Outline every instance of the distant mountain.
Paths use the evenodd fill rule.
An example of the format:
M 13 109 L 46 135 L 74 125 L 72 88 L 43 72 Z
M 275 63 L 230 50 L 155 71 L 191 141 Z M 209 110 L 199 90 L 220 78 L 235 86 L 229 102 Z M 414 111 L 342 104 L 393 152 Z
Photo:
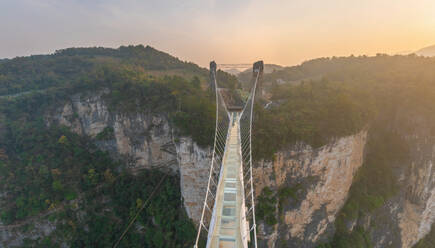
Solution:
M 237 74 L 241 73 L 241 71 L 237 69 L 233 68 L 229 68 L 231 69 L 224 69 L 222 70 L 230 74 L 235 75 L 239 75 Z
M 410 50 L 404 50 L 397 52 L 391 55 L 409 55 L 415 53 L 414 51 Z
M 284 67 L 279 65 L 273 64 L 265 64 L 264 67 L 264 73 L 271 73 L 271 72 L 283 69 Z M 243 73 L 249 72 L 249 74 L 252 70 L 252 67 L 249 68 L 243 71 Z
M 415 54 L 422 56 L 432 57 L 435 56 L 435 45 L 431 45 L 433 46 L 429 46 L 421 49 L 415 52 Z
M 87 76 L 103 68 L 129 68 L 132 70 L 138 70 L 152 76 L 161 77 L 165 75 L 175 75 L 190 79 L 196 75 L 205 86 L 208 81 L 208 70 L 190 62 L 185 62 L 164 52 L 162 52 L 149 46 L 137 45 L 139 46 L 122 46 L 116 49 L 99 47 L 85 48 L 69 48 L 56 51 L 54 54 L 46 55 L 37 55 L 0 60 L 0 95 L 8 95 L 35 90 L 43 90 L 54 87 L 63 87 L 74 84 L 81 78 Z

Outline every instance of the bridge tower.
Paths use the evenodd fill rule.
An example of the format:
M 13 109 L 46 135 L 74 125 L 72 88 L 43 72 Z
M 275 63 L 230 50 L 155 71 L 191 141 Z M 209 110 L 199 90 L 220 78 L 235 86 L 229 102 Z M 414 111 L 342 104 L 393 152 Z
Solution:
M 215 61 L 211 61 L 210 64 L 210 77 L 209 88 L 212 92 L 216 90 L 215 87 L 217 67 L 217 63 L 216 65 Z
M 263 61 L 258 61 L 253 64 L 253 79 L 254 81 L 257 77 L 258 74 L 258 78 L 257 93 L 262 97 L 263 97 L 265 93 L 263 87 L 263 77 L 264 65 Z

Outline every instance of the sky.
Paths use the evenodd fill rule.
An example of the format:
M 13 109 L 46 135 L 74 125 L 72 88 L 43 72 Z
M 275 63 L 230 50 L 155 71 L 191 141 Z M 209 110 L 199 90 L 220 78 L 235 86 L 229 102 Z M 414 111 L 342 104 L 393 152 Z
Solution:
M 294 65 L 313 58 L 335 56 L 362 55 L 373 55 L 377 53 L 393 54 L 413 51 L 435 44 L 435 0 L 430 0 L 0 0 L 0 58 L 51 53 L 58 49 L 70 47 L 86 47 L 93 46 L 118 47 L 122 45 L 139 44 L 149 45 L 187 61 L 192 61 L 205 67 L 211 59 L 220 63 L 251 63 L 260 59 L 268 63 L 287 65 Z

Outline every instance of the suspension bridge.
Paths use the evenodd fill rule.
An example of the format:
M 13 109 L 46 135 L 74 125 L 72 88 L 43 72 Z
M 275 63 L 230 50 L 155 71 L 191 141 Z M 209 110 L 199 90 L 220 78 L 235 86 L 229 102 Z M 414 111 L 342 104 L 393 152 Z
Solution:
M 245 248 L 252 247 L 257 248 L 257 239 L 255 215 L 255 205 L 252 168 L 252 152 L 251 148 L 252 138 L 252 124 L 255 98 L 257 89 L 261 81 L 264 66 L 262 61 L 254 63 L 252 82 L 248 97 L 243 106 L 234 106 L 224 100 L 223 89 L 219 87 L 216 76 L 216 62 L 210 62 L 210 88 L 215 91 L 216 101 L 216 120 L 215 137 L 207 187 L 201 216 L 194 248 L 204 247 L 209 248 Z

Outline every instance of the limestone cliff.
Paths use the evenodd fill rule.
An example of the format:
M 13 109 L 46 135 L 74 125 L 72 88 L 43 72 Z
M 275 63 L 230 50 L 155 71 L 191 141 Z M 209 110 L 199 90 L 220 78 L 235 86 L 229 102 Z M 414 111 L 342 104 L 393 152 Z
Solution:
M 65 105 L 55 110 L 55 112 L 47 114 L 46 119 L 48 125 L 55 123 L 70 127 L 76 133 L 89 136 L 96 139 L 97 145 L 104 150 L 112 152 L 112 155 L 125 158 L 130 162 L 132 169 L 151 168 L 168 168 L 174 171 L 178 170 L 178 165 L 176 159 L 176 153 L 172 138 L 172 130 L 165 114 L 145 113 L 132 113 L 134 114 L 120 113 L 109 110 L 103 99 L 104 91 L 91 96 L 79 94 L 75 95 L 68 99 Z M 98 138 L 99 134 L 103 134 L 106 128 L 108 134 L 101 138 Z
M 180 184 L 186 210 L 189 216 L 195 223 L 199 223 L 208 180 L 211 157 L 210 156 L 211 152 L 200 148 L 193 142 L 191 138 L 184 137 L 176 144 L 179 161 L 180 179 Z
M 38 238 L 50 235 L 52 232 L 56 230 L 56 223 L 51 222 L 46 219 L 30 219 L 30 220 L 12 225 L 5 226 L 4 227 L 0 221 L 0 247 L 3 247 L 3 244 L 6 247 L 22 247 L 23 243 L 27 240 L 37 240 Z M 32 226 L 32 230 L 26 230 L 26 229 L 30 223 Z
M 283 151 L 277 153 L 273 162 L 259 162 L 254 170 L 257 183 L 256 190 L 257 196 L 266 186 L 276 191 L 282 191 L 286 188 L 296 188 L 296 197 L 290 197 L 284 198 L 283 194 L 277 194 L 281 206 L 277 207 L 276 216 L 279 222 L 272 227 L 260 221 L 260 231 L 261 247 L 312 247 L 318 242 L 332 235 L 334 228 L 334 222 L 336 215 L 345 202 L 356 171 L 362 165 L 364 148 L 367 132 L 363 131 L 355 135 L 342 138 L 318 149 L 314 149 L 307 145 L 300 144 Z
M 381 208 L 369 214 L 364 214 L 354 221 L 361 226 L 369 233 L 373 246 L 377 248 L 386 247 L 399 247 L 406 248 L 411 247 L 430 232 L 431 227 L 435 220 L 435 175 L 433 166 L 435 159 L 435 140 L 433 137 L 433 125 L 426 114 L 420 114 L 402 109 L 396 115 L 395 119 L 392 123 L 391 128 L 397 130 L 398 135 L 403 137 L 409 150 L 409 157 L 407 161 L 399 163 L 393 165 L 395 176 L 398 180 L 399 189 L 397 194 L 386 202 Z
M 195 221 L 199 221 L 208 175 L 210 150 L 199 147 L 190 137 L 175 137 L 174 131 L 170 124 L 167 116 L 162 113 L 143 112 L 139 113 L 121 113 L 114 111 L 110 111 L 104 100 L 105 90 L 96 94 L 77 94 L 66 100 L 65 104 L 48 113 L 46 117 L 47 125 L 60 124 L 69 127 L 77 133 L 95 138 L 96 144 L 102 149 L 110 152 L 112 156 L 127 161 L 129 165 L 128 169 L 134 172 L 141 169 L 159 169 L 179 174 L 182 194 L 187 213 Z

